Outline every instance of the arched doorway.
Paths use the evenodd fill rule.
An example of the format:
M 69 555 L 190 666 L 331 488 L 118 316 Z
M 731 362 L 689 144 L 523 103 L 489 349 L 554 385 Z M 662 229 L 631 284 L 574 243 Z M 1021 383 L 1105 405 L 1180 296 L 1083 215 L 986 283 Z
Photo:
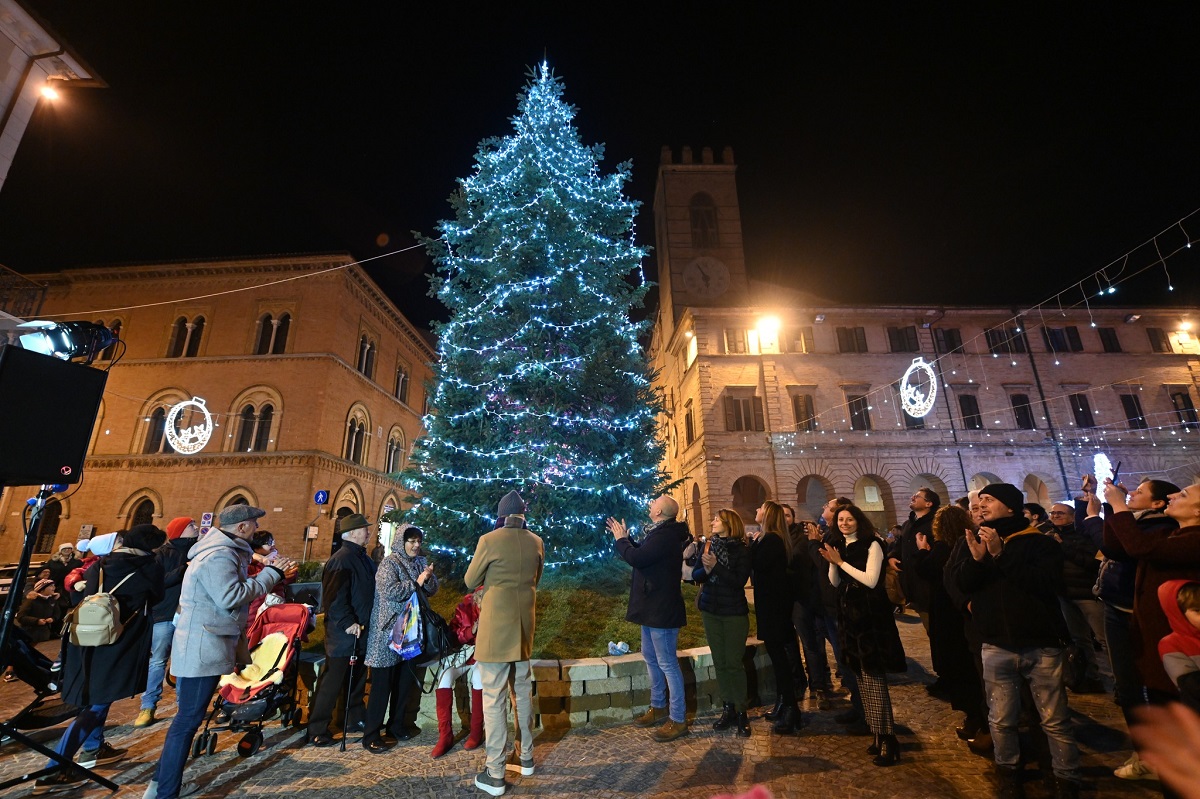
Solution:
M 972 476 L 968 481 L 967 486 L 969 491 L 977 491 L 990 484 L 1004 482 L 1000 477 L 992 473 L 986 472 L 979 472 Z
M 333 517 L 334 525 L 334 533 L 332 540 L 330 553 L 331 555 L 339 550 L 341 545 L 341 541 L 340 537 L 337 533 L 338 525 L 341 519 L 357 512 L 356 509 L 346 505 L 341 505 L 336 510 Z
M 153 501 L 147 498 L 140 501 L 135 507 L 129 521 L 129 528 L 141 524 L 149 524 L 153 523 L 155 507 Z
M 753 525 L 757 509 L 769 498 L 766 486 L 756 477 L 745 475 L 736 480 L 732 487 L 732 508 L 748 523 Z
M 45 504 L 40 515 L 38 524 L 35 533 L 35 543 L 34 552 L 40 554 L 49 554 L 53 552 L 54 544 L 60 524 L 62 509 L 61 503 L 56 499 L 51 498 Z
M 815 520 L 819 518 L 825 504 L 834 497 L 834 490 L 832 484 L 823 477 L 816 475 L 807 475 L 800 480 L 797 485 L 797 520 Z
M 889 484 L 877 475 L 863 475 L 856 481 L 854 489 L 854 504 L 860 508 L 882 535 L 896 522 L 895 508 Z
M 925 473 L 916 474 L 909 482 L 908 489 L 909 496 L 921 488 L 927 487 L 937 493 L 940 499 L 940 505 L 945 505 L 951 502 L 953 498 L 950 497 L 948 488 L 941 479 L 931 474 Z
M 1023 487 L 1026 502 L 1031 502 L 1040 504 L 1048 510 L 1053 502 L 1052 496 L 1048 485 L 1038 476 L 1034 474 L 1028 474 L 1024 480 Z

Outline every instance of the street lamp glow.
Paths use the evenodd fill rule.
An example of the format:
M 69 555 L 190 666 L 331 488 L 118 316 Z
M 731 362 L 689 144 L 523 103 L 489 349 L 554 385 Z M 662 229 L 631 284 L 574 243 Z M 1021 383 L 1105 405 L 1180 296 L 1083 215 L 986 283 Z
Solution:
M 51 101 L 59 99 L 60 95 L 48 82 L 41 87 L 41 93 L 44 98 Z
M 1180 331 L 1190 331 L 1192 328 L 1192 323 L 1189 321 L 1181 321 L 1179 328 Z
M 764 316 L 759 319 L 757 326 L 758 331 L 762 334 L 772 335 L 777 334 L 781 326 L 780 318 L 773 316 Z

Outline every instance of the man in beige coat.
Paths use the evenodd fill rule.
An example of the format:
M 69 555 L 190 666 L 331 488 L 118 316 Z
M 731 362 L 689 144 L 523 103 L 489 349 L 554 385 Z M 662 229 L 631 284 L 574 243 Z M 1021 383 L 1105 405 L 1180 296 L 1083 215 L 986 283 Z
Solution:
M 508 786 L 505 780 L 505 753 L 508 743 L 509 687 L 514 691 L 519 739 L 516 764 L 509 767 L 525 776 L 533 775 L 533 711 L 530 661 L 534 636 L 536 588 L 541 576 L 544 562 L 543 541 L 524 527 L 526 504 L 515 490 L 503 497 L 498 506 L 498 516 L 503 518 L 503 526 L 482 536 L 464 578 L 468 591 L 485 585 L 475 647 L 475 658 L 482 680 L 486 767 L 475 779 L 475 786 L 493 796 L 502 796 Z

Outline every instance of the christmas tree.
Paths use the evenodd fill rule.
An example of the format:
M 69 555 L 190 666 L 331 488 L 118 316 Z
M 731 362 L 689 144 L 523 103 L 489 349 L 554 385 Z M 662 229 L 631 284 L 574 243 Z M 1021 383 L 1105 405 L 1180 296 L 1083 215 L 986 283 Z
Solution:
M 584 146 L 573 123 L 575 109 L 563 101 L 563 83 L 543 63 L 519 95 L 513 135 L 481 142 L 473 171 L 449 200 L 456 218 L 438 223 L 439 237 L 425 240 L 436 267 L 431 293 L 451 310 L 451 321 L 434 327 L 439 341 L 427 435 L 418 441 L 405 481 L 421 500 L 403 518 L 424 528 L 434 549 L 465 556 L 473 552 L 478 534 L 494 527 L 497 501 L 510 490 L 519 490 L 528 504 L 527 525 L 544 539 L 548 565 L 581 562 L 612 551 L 603 523 L 609 515 L 635 523 L 645 519 L 647 502 L 664 484 L 654 418 L 660 410 L 638 338 L 645 324 L 630 321 L 630 310 L 640 306 L 648 287 L 639 264 L 647 251 L 632 242 L 636 204 L 622 195 L 631 170 L 626 162 L 606 176 L 598 169 L 604 146 Z

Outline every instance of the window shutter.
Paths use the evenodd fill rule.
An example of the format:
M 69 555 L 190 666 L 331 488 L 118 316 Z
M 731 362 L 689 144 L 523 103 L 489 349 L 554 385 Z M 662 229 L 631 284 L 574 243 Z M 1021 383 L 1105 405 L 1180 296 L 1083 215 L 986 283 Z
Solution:
M 1067 326 L 1065 330 L 1070 351 L 1075 352 L 1082 351 L 1083 349 L 1077 326 Z
M 726 431 L 735 431 L 738 429 L 737 425 L 735 399 L 729 395 L 724 398 L 726 425 Z

